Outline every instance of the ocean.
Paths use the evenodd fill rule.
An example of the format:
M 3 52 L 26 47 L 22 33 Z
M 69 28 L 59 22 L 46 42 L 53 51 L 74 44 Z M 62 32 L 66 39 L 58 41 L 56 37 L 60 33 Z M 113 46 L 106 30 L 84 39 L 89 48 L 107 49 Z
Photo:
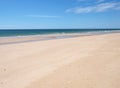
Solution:
M 8 29 L 10 30 L 6 29 L 0 29 L 0 37 L 15 37 L 20 36 L 18 37 L 22 36 L 26 36 L 37 35 L 42 35 L 57 34 L 67 34 L 78 33 L 76 34 L 81 33 L 79 34 L 84 33 L 103 33 L 116 32 L 120 32 L 120 29 Z

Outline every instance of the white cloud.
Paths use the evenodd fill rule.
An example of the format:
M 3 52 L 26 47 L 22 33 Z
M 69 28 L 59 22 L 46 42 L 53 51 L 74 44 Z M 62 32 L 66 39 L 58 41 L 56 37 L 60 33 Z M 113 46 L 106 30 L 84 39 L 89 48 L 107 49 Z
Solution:
M 56 16 L 44 15 L 26 15 L 27 17 L 40 18 L 57 18 L 61 16 Z
M 117 10 L 117 8 L 120 9 L 117 7 L 120 7 L 120 3 L 102 3 L 92 6 L 82 7 L 78 7 L 72 8 L 66 10 L 66 12 L 70 12 L 77 13 L 77 14 L 84 13 L 97 12 L 104 12 L 110 10 Z
M 104 3 L 97 5 L 95 9 L 97 11 L 95 12 L 100 12 L 107 11 L 107 10 L 116 8 L 117 3 Z

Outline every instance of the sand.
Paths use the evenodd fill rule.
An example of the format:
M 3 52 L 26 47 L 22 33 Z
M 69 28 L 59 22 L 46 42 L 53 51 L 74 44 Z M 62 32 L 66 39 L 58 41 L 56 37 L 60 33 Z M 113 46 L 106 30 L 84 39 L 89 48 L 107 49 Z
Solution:
M 119 88 L 120 86 L 120 33 L 113 33 L 109 34 L 99 35 L 89 36 L 79 37 L 60 39 L 51 40 L 39 41 L 29 42 L 10 44 L 0 45 L 0 88 Z

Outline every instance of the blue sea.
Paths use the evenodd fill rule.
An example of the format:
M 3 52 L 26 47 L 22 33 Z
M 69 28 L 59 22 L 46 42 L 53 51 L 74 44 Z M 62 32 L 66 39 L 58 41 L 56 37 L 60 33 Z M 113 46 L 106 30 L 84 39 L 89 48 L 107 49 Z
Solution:
M 116 32 L 120 32 L 120 29 L 0 29 L 0 37 L 10 37 L 25 36 L 38 35 L 42 35 L 57 34 L 67 34 L 78 33 L 76 34 L 81 33 L 79 34 L 84 33 L 99 33 L 97 34 L 102 33 L 107 33 Z

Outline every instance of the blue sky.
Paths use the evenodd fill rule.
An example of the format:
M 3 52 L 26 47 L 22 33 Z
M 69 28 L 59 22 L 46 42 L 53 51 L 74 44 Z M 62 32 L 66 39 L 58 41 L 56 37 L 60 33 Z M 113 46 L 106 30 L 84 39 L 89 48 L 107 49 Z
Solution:
M 16 28 L 21 29 L 21 28 L 26 29 L 33 28 L 37 29 L 42 28 L 120 28 L 120 1 L 118 0 L 0 0 L 0 29 L 9 29 L 7 28 L 13 29 L 11 28 L 16 29 Z

